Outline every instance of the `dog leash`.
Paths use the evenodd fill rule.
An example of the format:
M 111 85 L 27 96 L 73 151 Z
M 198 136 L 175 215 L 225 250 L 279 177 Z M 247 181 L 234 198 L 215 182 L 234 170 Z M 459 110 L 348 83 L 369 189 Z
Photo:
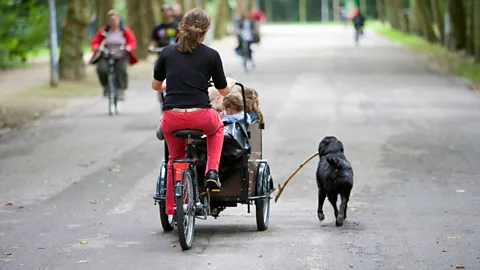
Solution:
M 310 157 L 303 161 L 295 171 L 293 171 L 284 183 L 280 185 L 279 183 L 278 187 L 279 189 L 278 193 L 275 198 L 275 203 L 276 203 L 283 191 L 283 190 L 288 183 L 299 170 L 306 164 L 311 160 L 319 154 L 317 153 L 313 154 Z

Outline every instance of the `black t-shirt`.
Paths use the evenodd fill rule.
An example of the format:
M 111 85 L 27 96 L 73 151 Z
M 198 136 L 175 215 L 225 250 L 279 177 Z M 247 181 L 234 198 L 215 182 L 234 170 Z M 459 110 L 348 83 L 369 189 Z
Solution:
M 174 22 L 168 24 L 162 23 L 161 23 L 156 26 L 155 27 L 152 32 L 152 37 L 151 37 L 153 41 L 157 42 L 158 46 L 160 47 L 164 47 L 168 45 L 173 44 L 177 42 L 178 28 L 178 22 L 176 21 L 172 21 Z
M 167 85 L 165 99 L 163 106 L 163 110 L 169 110 L 173 108 L 211 108 L 210 100 L 208 94 L 209 80 L 211 77 L 217 90 L 227 87 L 227 83 L 223 68 L 223 65 L 219 53 L 215 50 L 203 44 L 199 44 L 192 53 L 183 53 L 178 50 L 178 44 L 173 44 L 164 48 L 155 65 L 153 78 L 159 81 L 163 81 L 167 78 Z

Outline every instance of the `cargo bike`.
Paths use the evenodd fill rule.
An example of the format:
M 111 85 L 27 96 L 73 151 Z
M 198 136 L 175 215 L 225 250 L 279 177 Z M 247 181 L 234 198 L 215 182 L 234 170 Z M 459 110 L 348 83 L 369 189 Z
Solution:
M 156 188 L 156 193 L 153 197 L 155 202 L 159 207 L 161 225 L 164 231 L 172 231 L 176 226 L 178 233 L 179 241 L 183 251 L 191 248 L 193 244 L 195 224 L 196 219 L 207 219 L 207 216 L 218 217 L 220 213 L 228 207 L 236 207 L 240 204 L 246 204 L 248 213 L 250 213 L 250 207 L 254 202 L 256 213 L 256 223 L 258 231 L 263 231 L 268 228 L 269 220 L 271 195 L 274 190 L 273 180 L 267 160 L 262 159 L 262 132 L 265 126 L 257 121 L 247 123 L 247 113 L 245 112 L 244 120 L 226 125 L 224 129 L 224 141 L 219 169 L 221 188 L 210 190 L 205 187 L 204 180 L 206 165 L 206 138 L 202 131 L 196 130 L 176 130 L 173 135 L 186 139 L 186 155 L 185 159 L 172 160 L 172 167 L 168 169 L 168 147 L 164 141 L 165 156 L 161 166 Z M 166 215 L 165 200 L 167 192 L 174 192 L 175 215 Z M 241 87 L 244 107 L 246 108 L 245 90 L 243 84 L 235 83 Z M 167 190 L 166 181 L 173 181 L 174 190 Z M 167 179 L 167 170 L 173 170 L 172 179 Z

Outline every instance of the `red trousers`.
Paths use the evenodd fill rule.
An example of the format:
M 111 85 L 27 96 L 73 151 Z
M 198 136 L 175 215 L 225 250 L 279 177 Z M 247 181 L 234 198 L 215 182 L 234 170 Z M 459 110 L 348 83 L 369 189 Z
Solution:
M 176 112 L 169 110 L 163 112 L 161 123 L 161 128 L 167 144 L 169 152 L 169 158 L 167 170 L 166 206 L 166 214 L 170 215 L 174 215 L 174 198 L 172 174 L 172 160 L 186 158 L 186 140 L 173 136 L 173 131 L 184 129 L 193 129 L 202 130 L 207 137 L 207 157 L 206 172 L 211 169 L 218 171 L 223 144 L 224 136 L 224 126 L 217 112 L 212 108 L 208 109 L 203 109 L 193 112 Z

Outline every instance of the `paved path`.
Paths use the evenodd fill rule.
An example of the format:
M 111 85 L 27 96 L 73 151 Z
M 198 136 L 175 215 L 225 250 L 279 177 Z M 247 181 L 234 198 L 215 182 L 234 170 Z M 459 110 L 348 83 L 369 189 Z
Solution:
M 226 210 L 218 220 L 197 221 L 195 247 L 187 252 L 181 252 L 175 233 L 163 233 L 159 224 L 158 211 L 152 200 L 158 168 L 162 158 L 162 144 L 155 139 L 154 132 L 159 116 L 155 95 L 150 89 L 149 74 L 134 84 L 121 114 L 112 118 L 106 115 L 106 101 L 100 99 L 87 108 L 68 111 L 68 118 L 58 114 L 34 128 L 7 136 L 0 140 L 0 269 L 351 269 L 454 269 L 457 264 L 472 269 L 480 269 L 480 186 L 478 181 L 480 174 L 480 96 L 461 87 L 455 80 L 430 72 L 419 64 L 404 50 L 367 30 L 359 48 L 354 47 L 352 30 L 337 26 L 266 26 L 261 47 L 255 47 L 256 73 L 247 75 L 242 73 L 240 59 L 234 57 L 232 48 L 221 50 L 227 72 L 246 84 L 255 86 L 260 93 L 261 107 L 265 114 L 264 155 L 270 162 L 276 184 L 284 180 L 299 163 L 316 150 L 319 142 L 325 135 L 335 135 L 344 142 L 346 154 L 354 167 L 355 183 L 347 221 L 342 228 L 335 227 L 331 205 L 325 204 L 326 220 L 321 224 L 316 217 L 317 194 L 314 174 L 316 165 L 312 162 L 298 174 L 272 209 L 269 230 L 256 232 L 254 213 L 247 214 L 245 206 Z M 88 241 L 83 245 L 77 244 L 81 240 Z

